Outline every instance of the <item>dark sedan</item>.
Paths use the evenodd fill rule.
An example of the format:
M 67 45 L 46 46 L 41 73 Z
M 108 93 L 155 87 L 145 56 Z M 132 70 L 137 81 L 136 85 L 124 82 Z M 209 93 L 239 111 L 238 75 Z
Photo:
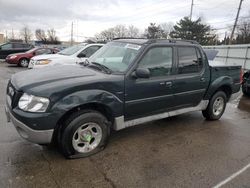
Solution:
M 58 50 L 54 48 L 50 48 L 36 47 L 38 48 L 34 48 L 28 51 L 23 53 L 19 53 L 11 54 L 6 57 L 6 62 L 10 64 L 16 64 L 23 67 L 27 67 L 31 58 L 37 55 L 48 54 L 53 54 L 58 52 L 60 50 Z
M 23 52 L 27 51 L 33 48 L 34 46 L 29 44 L 17 42 L 7 42 L 9 43 L 1 44 L 0 47 L 0 59 L 4 59 L 10 54 L 16 53 Z

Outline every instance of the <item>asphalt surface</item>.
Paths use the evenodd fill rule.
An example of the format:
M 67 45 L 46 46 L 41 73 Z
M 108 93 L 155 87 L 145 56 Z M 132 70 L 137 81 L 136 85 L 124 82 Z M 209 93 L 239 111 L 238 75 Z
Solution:
M 55 148 L 39 146 L 28 142 L 24 140 L 19 136 L 11 123 L 7 123 L 4 111 L 5 97 L 5 90 L 7 81 L 13 73 L 26 70 L 13 66 L 9 66 L 4 63 L 0 63 L 0 187 L 21 187 L 25 188 L 34 187 L 143 187 L 200 187 L 204 188 L 209 187 L 213 187 L 226 179 L 250 163 L 250 111 L 250 99 L 241 96 L 227 105 L 227 109 L 221 120 L 212 122 L 205 121 L 200 112 L 190 113 L 145 124 L 123 130 L 112 134 L 108 145 L 105 150 L 95 155 L 88 158 L 72 160 L 66 160 Z M 250 187 L 250 167 L 233 179 L 226 183 L 223 187 Z

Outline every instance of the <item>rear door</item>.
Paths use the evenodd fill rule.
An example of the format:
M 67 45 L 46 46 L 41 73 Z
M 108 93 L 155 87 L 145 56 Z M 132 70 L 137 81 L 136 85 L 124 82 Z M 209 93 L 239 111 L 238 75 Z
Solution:
M 13 52 L 15 53 L 24 52 L 28 50 L 29 50 L 26 44 L 18 43 L 13 43 Z
M 0 51 L 0 59 L 4 59 L 10 54 L 15 53 L 13 50 L 13 44 L 12 43 L 9 43 L 2 45 Z
M 210 73 L 209 69 L 206 65 L 206 58 L 202 52 L 198 47 L 192 46 L 177 46 L 176 48 L 178 61 L 177 66 L 176 77 L 173 85 L 173 89 L 175 98 L 175 107 L 180 108 L 194 106 L 198 105 L 201 100 L 202 100 L 208 86 L 210 77 Z
M 133 119 L 146 116 L 168 111 L 174 104 L 172 87 L 172 83 L 175 77 L 172 74 L 172 69 L 174 62 L 174 49 L 170 46 L 155 46 L 148 49 L 144 54 L 139 61 L 137 68 L 149 69 L 150 73 L 150 78 L 133 78 L 132 76 L 128 76 L 125 80 L 125 120 Z

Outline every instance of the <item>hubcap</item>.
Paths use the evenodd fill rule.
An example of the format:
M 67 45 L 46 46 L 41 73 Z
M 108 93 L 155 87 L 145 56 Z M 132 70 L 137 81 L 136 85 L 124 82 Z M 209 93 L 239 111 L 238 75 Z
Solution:
M 28 61 L 26 59 L 22 59 L 24 60 L 21 60 L 21 65 L 24 67 L 28 66 Z
M 100 126 L 96 123 L 86 123 L 82 125 L 75 131 L 75 132 L 72 139 L 72 144 L 74 149 L 80 153 L 86 153 L 90 152 L 96 148 L 99 144 L 102 138 L 102 130 Z
M 218 99 L 217 97 L 213 105 L 213 114 L 217 116 L 221 114 L 224 108 L 225 103 L 223 98 L 222 97 L 218 97 Z

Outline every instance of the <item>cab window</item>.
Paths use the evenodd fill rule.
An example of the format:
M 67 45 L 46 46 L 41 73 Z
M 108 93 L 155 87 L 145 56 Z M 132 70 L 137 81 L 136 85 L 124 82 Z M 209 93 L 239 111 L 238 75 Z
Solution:
M 202 60 L 200 52 L 194 47 L 178 47 L 178 74 L 182 74 L 197 73 L 202 69 Z
M 155 48 L 151 48 L 142 59 L 139 64 L 139 68 L 145 68 L 149 69 L 150 73 L 150 77 L 155 77 L 166 76 L 171 74 L 172 67 L 173 51 L 171 47 L 153 47 Z

